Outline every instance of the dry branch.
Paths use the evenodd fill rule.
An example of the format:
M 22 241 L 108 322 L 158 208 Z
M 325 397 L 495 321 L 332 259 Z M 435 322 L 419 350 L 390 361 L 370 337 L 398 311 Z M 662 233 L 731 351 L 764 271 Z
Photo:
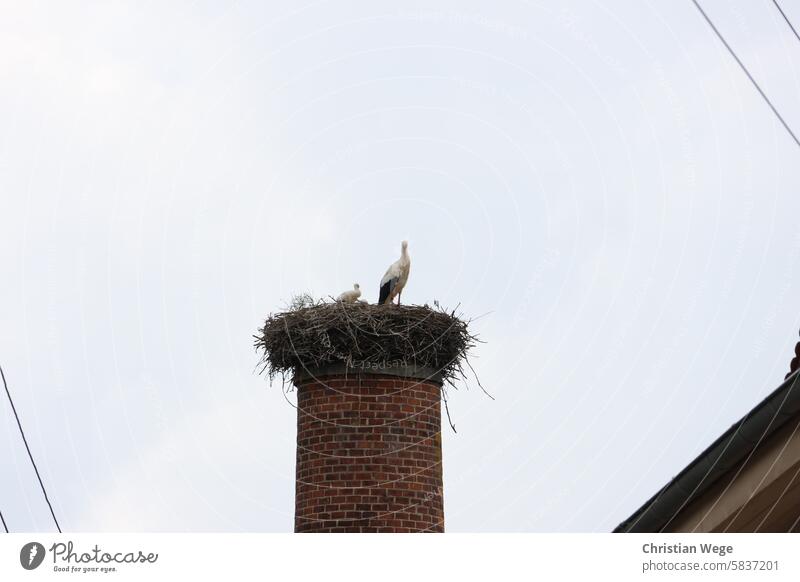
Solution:
M 463 366 L 469 367 L 468 352 L 480 340 L 469 332 L 467 321 L 438 307 L 401 305 L 377 305 L 362 303 L 329 303 L 315 302 L 310 305 L 291 308 L 268 316 L 258 335 L 254 336 L 256 349 L 262 352 L 261 372 L 266 371 L 271 379 L 280 374 L 284 380 L 300 371 L 333 364 L 343 364 L 351 368 L 369 370 L 379 374 L 382 369 L 398 366 L 414 366 L 431 369 L 441 374 L 443 380 L 451 385 L 458 379 L 466 379 Z

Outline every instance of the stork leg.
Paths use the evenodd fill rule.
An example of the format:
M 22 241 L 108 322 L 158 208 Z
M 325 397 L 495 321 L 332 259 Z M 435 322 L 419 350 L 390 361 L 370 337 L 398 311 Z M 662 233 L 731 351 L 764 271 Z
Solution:
M 398 301 L 397 305 L 399 306 L 401 303 L 401 297 L 402 291 L 398 292 Z

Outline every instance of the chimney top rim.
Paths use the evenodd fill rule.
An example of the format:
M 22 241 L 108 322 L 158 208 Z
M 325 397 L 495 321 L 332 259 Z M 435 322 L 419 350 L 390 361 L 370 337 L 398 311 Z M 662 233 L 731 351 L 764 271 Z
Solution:
M 352 367 L 345 364 L 330 364 L 321 366 L 294 371 L 293 384 L 298 385 L 307 383 L 321 378 L 338 377 L 350 377 L 354 378 L 365 377 L 388 376 L 432 382 L 441 386 L 443 382 L 442 373 L 431 368 L 411 365 L 388 366 L 375 368 L 370 366 L 360 367 Z

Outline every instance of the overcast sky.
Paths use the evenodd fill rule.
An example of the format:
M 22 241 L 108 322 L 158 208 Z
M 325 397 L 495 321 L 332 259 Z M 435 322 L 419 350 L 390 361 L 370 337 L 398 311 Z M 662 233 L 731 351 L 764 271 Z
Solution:
M 73 531 L 292 531 L 296 413 L 279 387 L 256 374 L 252 335 L 265 317 L 297 293 L 336 294 L 359 281 L 367 299 L 376 300 L 381 276 L 407 238 L 414 268 L 402 300 L 460 308 L 483 339 L 472 363 L 495 402 L 473 385 L 451 395 L 450 408 L 459 433 L 444 433 L 445 514 L 447 531 L 610 531 L 781 381 L 793 354 L 800 317 L 800 152 L 689 1 L 417 2 L 13 2 L 5 0 L 0 13 L 0 359 L 62 528 Z M 769 0 L 704 1 L 708 12 L 797 132 L 800 127 L 800 46 Z M 12 531 L 54 529 L 6 400 L 0 402 L 0 507 Z M 786 1 L 787 15 L 800 25 L 800 6 Z

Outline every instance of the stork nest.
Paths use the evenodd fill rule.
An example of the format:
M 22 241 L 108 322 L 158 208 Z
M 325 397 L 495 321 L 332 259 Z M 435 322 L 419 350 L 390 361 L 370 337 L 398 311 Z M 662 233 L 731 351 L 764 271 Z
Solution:
M 382 369 L 400 366 L 414 366 L 428 368 L 441 374 L 443 381 L 453 385 L 456 379 L 466 379 L 464 366 L 472 370 L 467 354 L 480 340 L 468 330 L 469 322 L 439 307 L 407 305 L 378 305 L 363 303 L 331 303 L 315 302 L 270 315 L 254 337 L 256 350 L 262 351 L 261 372 L 267 371 L 271 381 L 278 374 L 285 380 L 304 370 L 335 364 L 378 373 Z

